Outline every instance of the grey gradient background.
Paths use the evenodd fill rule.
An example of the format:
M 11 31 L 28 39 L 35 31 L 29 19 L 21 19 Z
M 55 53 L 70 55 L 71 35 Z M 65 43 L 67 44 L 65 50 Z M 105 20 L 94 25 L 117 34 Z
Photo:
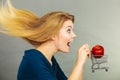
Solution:
M 71 48 L 70 52 L 66 54 L 62 53 L 59 53 L 55 55 L 60 65 L 64 71 L 66 75 L 69 75 L 72 69 L 75 62 L 78 47 L 86 43 L 90 44 L 91 47 L 96 44 L 100 44 L 104 46 L 105 50 L 105 54 L 108 55 L 108 63 L 103 66 L 108 66 L 109 68 L 108 73 L 103 70 L 98 70 L 93 73 L 91 71 L 91 60 L 87 59 L 84 70 L 84 77 L 83 75 L 84 80 L 120 80 L 120 35 L 120 0 L 11 0 L 14 6 L 21 9 L 26 9 L 34 12 L 36 15 L 41 16 L 48 12 L 57 10 L 64 11 L 68 12 L 74 15 L 75 15 L 75 19 L 74 30 L 77 36 L 73 43 L 71 43 Z M 25 41 L 20 38 L 8 36 L 0 33 L 0 80 L 16 80 L 17 72 L 20 62 L 24 53 L 24 50 L 28 49 L 33 48 L 32 46 Z

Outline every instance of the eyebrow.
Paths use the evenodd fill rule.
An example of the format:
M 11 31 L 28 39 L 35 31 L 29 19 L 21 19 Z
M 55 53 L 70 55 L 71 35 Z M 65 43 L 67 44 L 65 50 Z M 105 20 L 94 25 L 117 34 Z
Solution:
M 66 29 L 68 27 L 72 28 L 72 26 L 66 26 Z

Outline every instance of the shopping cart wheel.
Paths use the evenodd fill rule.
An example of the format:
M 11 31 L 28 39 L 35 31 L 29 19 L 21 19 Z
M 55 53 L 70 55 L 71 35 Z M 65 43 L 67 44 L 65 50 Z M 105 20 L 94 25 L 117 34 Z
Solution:
M 107 73 L 108 70 L 109 69 L 105 69 Z
M 92 72 L 95 72 L 95 70 L 92 70 Z

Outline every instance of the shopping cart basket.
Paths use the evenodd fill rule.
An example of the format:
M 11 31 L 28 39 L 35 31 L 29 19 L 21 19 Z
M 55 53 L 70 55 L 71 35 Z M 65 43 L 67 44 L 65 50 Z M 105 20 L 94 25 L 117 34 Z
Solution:
M 106 55 L 102 56 L 98 58 L 96 57 L 98 56 L 94 56 L 92 53 L 91 56 L 92 65 L 91 68 L 93 73 L 95 70 L 101 69 L 105 69 L 106 73 L 108 70 L 108 66 L 107 68 L 105 64 L 103 67 L 103 63 L 107 63 L 108 61 L 107 60 L 108 56 Z M 100 55 L 99 54 L 99 56 L 100 56 Z

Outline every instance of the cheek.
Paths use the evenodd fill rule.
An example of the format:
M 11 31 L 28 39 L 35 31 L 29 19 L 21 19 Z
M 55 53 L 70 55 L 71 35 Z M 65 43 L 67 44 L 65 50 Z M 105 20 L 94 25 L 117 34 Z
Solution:
M 67 44 L 70 40 L 70 35 L 64 32 L 61 33 L 56 37 L 55 42 L 56 49 L 59 51 L 63 51 L 64 52 L 65 50 L 65 53 L 67 48 L 68 48 Z
M 61 35 L 58 42 L 59 42 L 59 45 L 65 44 L 67 41 L 68 43 L 69 37 L 66 35 Z
M 69 43 L 69 38 L 68 40 L 67 36 L 62 37 L 64 36 L 62 36 L 58 41 L 56 44 L 57 44 L 57 46 L 58 50 L 63 51 L 65 51 L 68 46 L 67 45 L 68 41 Z
M 65 40 L 62 38 L 56 41 L 56 47 L 58 48 L 63 47 L 64 43 L 65 45 Z
M 56 40 L 55 41 L 55 45 L 57 50 L 60 51 L 64 48 L 65 48 L 66 43 L 65 39 L 61 38 L 60 38 Z
M 59 34 L 59 38 L 63 40 L 67 40 L 70 39 L 70 35 L 68 33 L 62 32 L 60 36 Z
M 60 44 L 64 44 L 65 45 L 69 42 L 71 41 L 71 35 L 65 32 L 64 32 L 60 34 L 59 37 Z

